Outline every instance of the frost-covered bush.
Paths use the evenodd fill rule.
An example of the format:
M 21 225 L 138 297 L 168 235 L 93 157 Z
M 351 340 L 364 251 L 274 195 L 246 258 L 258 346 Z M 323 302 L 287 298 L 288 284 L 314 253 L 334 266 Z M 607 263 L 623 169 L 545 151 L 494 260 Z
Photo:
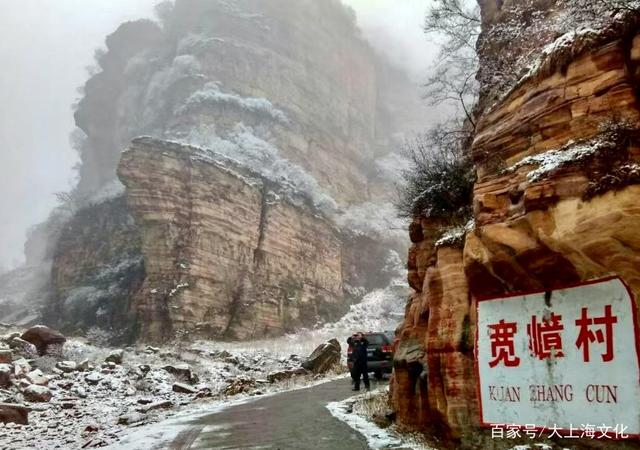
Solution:
M 427 217 L 441 219 L 448 223 L 466 223 L 471 215 L 471 204 L 475 172 L 473 162 L 464 150 L 469 135 L 461 127 L 440 125 L 426 133 L 418 136 L 413 141 L 407 143 L 406 150 L 412 164 L 411 169 L 404 173 L 405 184 L 400 189 L 397 207 L 403 217 Z
M 487 94 L 490 89 L 496 99 L 500 99 L 525 80 L 539 73 L 550 73 L 562 67 L 583 51 L 598 44 L 600 36 L 606 36 L 608 28 L 615 27 L 619 30 L 615 34 L 621 37 L 624 33 L 625 23 L 634 34 L 640 11 L 640 2 L 636 0 L 520 0 L 503 3 L 498 21 L 487 28 L 478 43 L 478 50 L 482 57 L 479 78 Z

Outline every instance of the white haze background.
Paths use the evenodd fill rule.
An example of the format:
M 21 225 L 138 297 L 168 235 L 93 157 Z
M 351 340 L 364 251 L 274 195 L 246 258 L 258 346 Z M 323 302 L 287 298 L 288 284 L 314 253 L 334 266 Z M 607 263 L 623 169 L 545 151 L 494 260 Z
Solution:
M 0 59 L 3 63 L 0 78 L 0 271 L 20 265 L 24 261 L 23 249 L 27 228 L 44 220 L 55 203 L 54 193 L 69 190 L 74 183 L 74 165 L 78 163 L 78 156 L 69 143 L 69 135 L 74 127 L 72 105 L 79 96 L 78 89 L 88 78 L 87 67 L 93 65 L 93 55 L 96 48 L 104 47 L 104 38 L 124 21 L 153 16 L 153 7 L 159 0 L 0 0 Z M 420 84 L 435 56 L 436 50 L 423 34 L 421 26 L 429 0 L 342 0 L 356 11 L 359 24 L 368 40 L 396 66 L 406 69 L 416 84 Z

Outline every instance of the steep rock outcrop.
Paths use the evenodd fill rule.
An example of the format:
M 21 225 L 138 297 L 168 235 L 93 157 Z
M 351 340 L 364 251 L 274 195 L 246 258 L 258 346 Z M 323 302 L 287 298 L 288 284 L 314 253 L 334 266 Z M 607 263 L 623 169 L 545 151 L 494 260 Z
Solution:
M 479 175 L 473 194 L 475 229 L 466 234 L 459 249 L 451 245 L 434 245 L 440 225 L 417 217 L 409 229 L 413 244 L 409 252 L 409 282 L 416 291 L 409 300 L 405 321 L 398 330 L 400 341 L 391 393 L 400 422 L 415 429 L 436 428 L 475 449 L 467 437 L 479 431 L 477 380 L 473 367 L 476 299 L 515 291 L 551 289 L 568 283 L 611 275 L 619 275 L 640 299 L 640 236 L 638 232 L 640 185 L 639 143 L 640 113 L 637 72 L 640 38 L 629 34 L 626 24 L 608 24 L 603 30 L 560 37 L 560 41 L 573 38 L 568 44 L 552 44 L 541 51 L 555 36 L 533 33 L 534 24 L 522 25 L 520 37 L 537 39 L 537 51 L 543 55 L 536 69 L 516 83 L 501 97 L 482 75 L 492 61 L 508 57 L 510 50 L 491 40 L 496 27 L 510 23 L 509 2 L 483 1 L 483 29 L 480 80 L 484 82 L 476 130 L 471 150 Z M 637 12 L 616 17 L 623 22 L 637 23 Z M 536 3 L 541 9 L 567 6 L 562 2 Z M 548 18 L 563 11 L 542 12 Z
M 399 132 L 405 131 L 418 96 L 404 75 L 388 67 L 361 37 L 352 12 L 337 0 L 279 0 L 273 1 L 179 0 L 163 13 L 160 24 L 145 20 L 123 24 L 106 39 L 106 51 L 97 53 L 97 73 L 88 80 L 74 117 L 82 134 L 76 141 L 81 158 L 80 180 L 72 199 L 76 213 L 54 246 L 53 295 L 47 306 L 56 327 L 69 331 L 87 329 L 108 311 L 108 327 L 138 330 L 146 338 L 170 337 L 187 331 L 209 337 L 248 338 L 283 332 L 335 317 L 359 291 L 382 286 L 391 276 L 385 267 L 391 248 L 402 245 L 331 224 L 353 206 L 381 200 L 391 177 L 375 161 L 388 153 Z M 135 246 L 139 264 L 132 279 L 119 278 L 113 289 L 97 285 L 97 290 L 118 293 L 108 307 L 89 290 L 102 269 L 126 260 Z M 189 146 L 194 154 L 208 153 L 215 161 L 195 160 L 163 140 Z M 129 247 L 121 237 L 125 218 L 133 217 Z M 159 141 L 137 141 L 128 153 L 120 154 L 136 136 L 152 136 Z M 92 233 L 101 236 L 105 249 L 86 239 Z M 66 322 L 77 307 L 82 309 L 81 320 Z M 237 177 L 219 166 L 221 162 L 235 173 L 248 174 Z M 363 259 L 358 253 L 365 248 L 372 257 Z M 96 214 L 97 221 L 86 221 L 85 214 Z M 103 252 L 113 243 L 112 253 Z
M 134 334 L 135 314 L 131 307 L 130 298 L 140 287 L 145 276 L 141 247 L 141 237 L 139 228 L 127 209 L 125 196 L 120 196 L 102 203 L 85 207 L 78 211 L 62 230 L 54 252 L 51 274 L 52 291 L 44 315 L 46 322 L 66 333 L 71 333 L 97 327 L 112 331 L 118 337 L 129 341 Z
M 138 309 L 142 337 L 155 340 L 172 336 L 174 332 L 195 332 L 210 336 L 245 339 L 290 331 L 299 326 L 311 326 L 319 320 L 338 317 L 346 308 L 343 298 L 341 243 L 337 230 L 301 197 L 296 204 L 258 174 L 228 161 L 226 165 L 205 150 L 148 138 L 135 139 L 131 148 L 123 154 L 119 170 L 120 178 L 127 188 L 128 205 L 141 230 L 146 278 L 134 301 Z
M 162 27 L 148 21 L 128 22 L 107 38 L 107 52 L 96 61 L 102 70 L 88 81 L 76 113 L 76 122 L 88 137 L 81 144 L 80 191 L 87 192 L 102 190 L 114 180 L 120 151 L 136 136 L 149 135 L 207 147 L 218 146 L 223 152 L 236 153 L 235 149 L 219 145 L 221 140 L 235 140 L 230 131 L 239 124 L 276 147 L 281 158 L 304 169 L 340 204 L 366 200 L 369 191 L 368 180 L 374 170 L 372 159 L 380 152 L 389 152 L 376 146 L 400 129 L 404 111 L 392 115 L 380 97 L 399 88 L 407 98 L 411 98 L 407 81 L 378 61 L 372 50 L 359 35 L 352 14 L 337 1 L 285 0 L 270 1 L 178 0 L 170 13 L 165 15 Z

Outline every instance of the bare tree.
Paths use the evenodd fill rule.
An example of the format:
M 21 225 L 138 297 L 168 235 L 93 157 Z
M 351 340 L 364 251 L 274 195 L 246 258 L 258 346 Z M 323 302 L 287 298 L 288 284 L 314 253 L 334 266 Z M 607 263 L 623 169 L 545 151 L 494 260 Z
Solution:
M 472 113 L 472 106 L 476 101 L 478 93 L 478 85 L 475 78 L 478 67 L 478 59 L 476 51 L 476 44 L 480 31 L 480 19 L 478 6 L 470 0 L 436 0 L 434 5 L 428 10 L 424 24 L 424 30 L 426 34 L 431 35 L 440 42 L 440 48 L 439 59 L 435 69 L 426 82 L 427 92 L 425 97 L 433 104 L 451 103 L 460 108 L 467 121 L 475 128 L 475 120 Z
M 423 216 L 442 219 L 446 224 L 459 224 L 467 221 L 471 214 L 471 198 L 475 176 L 474 164 L 466 151 L 473 130 L 458 123 L 445 122 L 405 143 L 405 154 L 412 164 L 412 168 L 404 173 L 405 183 L 400 189 L 397 207 L 401 215 L 407 217 Z

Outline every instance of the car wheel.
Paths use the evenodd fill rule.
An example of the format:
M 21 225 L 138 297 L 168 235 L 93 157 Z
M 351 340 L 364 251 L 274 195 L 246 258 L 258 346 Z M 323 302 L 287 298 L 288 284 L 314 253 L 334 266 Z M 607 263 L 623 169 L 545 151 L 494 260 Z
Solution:
M 381 370 L 375 370 L 374 372 L 374 376 L 376 380 L 382 380 L 383 376 L 383 374 Z

